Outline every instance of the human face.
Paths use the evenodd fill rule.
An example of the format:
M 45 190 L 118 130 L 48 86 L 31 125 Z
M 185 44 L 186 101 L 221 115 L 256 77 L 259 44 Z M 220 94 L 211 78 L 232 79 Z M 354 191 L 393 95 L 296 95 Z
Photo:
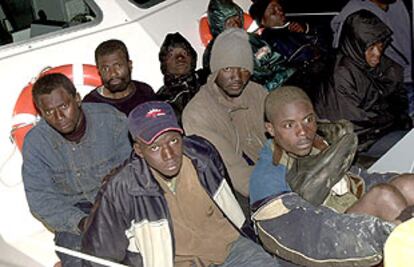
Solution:
M 380 42 L 377 42 L 367 48 L 365 52 L 365 59 L 367 63 L 370 67 L 375 68 L 379 64 L 385 48 L 384 43 Z
M 288 152 L 297 156 L 307 156 L 311 151 L 317 128 L 316 121 L 316 115 L 310 102 L 303 100 L 298 100 L 283 105 L 277 108 L 278 109 L 274 114 L 271 122 L 266 122 L 265 126 L 270 135 L 274 138 L 275 142 L 283 149 Z
M 217 75 L 216 82 L 217 86 L 221 89 L 225 96 L 225 97 L 230 99 L 236 97 L 240 96 L 243 90 L 248 82 L 250 78 L 250 72 L 244 68 L 236 67 L 228 67 L 226 68 L 220 69 Z
M 242 21 L 240 17 L 236 15 L 236 16 L 229 17 L 225 22 L 224 25 L 224 30 L 231 28 L 242 28 Z
M 81 104 L 81 100 L 79 94 L 75 96 L 70 95 L 66 90 L 60 87 L 47 94 L 39 95 L 37 101 L 37 107 L 40 112 L 40 114 L 50 126 L 60 133 L 63 134 L 69 134 L 77 130 L 80 124 L 81 112 L 80 106 Z
M 131 82 L 132 61 L 127 60 L 126 56 L 120 50 L 116 50 L 112 53 L 108 54 L 98 57 L 97 62 L 99 72 L 105 87 L 107 89 L 112 93 L 121 92 L 127 89 Z
M 167 131 L 159 136 L 152 144 L 146 144 L 138 139 L 134 145 L 135 153 L 141 157 L 146 161 L 148 165 L 167 179 L 171 179 L 175 177 L 179 172 L 181 168 L 182 162 L 183 152 L 182 137 L 180 132 L 174 131 Z
M 286 19 L 284 11 L 282 7 L 277 0 L 272 0 L 268 5 L 265 11 L 261 22 L 263 26 L 268 27 L 282 26 L 286 23 Z
M 176 77 L 184 76 L 190 73 L 191 69 L 191 55 L 184 49 L 180 47 L 176 47 L 172 49 L 171 49 L 168 54 L 166 58 L 166 72 Z

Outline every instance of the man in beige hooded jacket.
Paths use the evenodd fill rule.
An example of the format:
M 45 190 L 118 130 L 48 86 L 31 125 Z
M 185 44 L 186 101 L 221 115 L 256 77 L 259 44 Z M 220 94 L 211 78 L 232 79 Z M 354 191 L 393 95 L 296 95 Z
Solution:
M 208 139 L 218 150 L 223 159 L 230 176 L 234 189 L 244 197 L 248 197 L 249 191 L 249 177 L 265 141 L 264 119 L 263 115 L 264 107 L 264 100 L 268 92 L 260 85 L 249 80 L 253 70 L 253 56 L 247 33 L 240 29 L 229 29 L 220 34 L 213 45 L 210 62 L 211 73 L 206 83 L 184 109 L 183 116 L 183 125 L 187 135 L 195 134 Z

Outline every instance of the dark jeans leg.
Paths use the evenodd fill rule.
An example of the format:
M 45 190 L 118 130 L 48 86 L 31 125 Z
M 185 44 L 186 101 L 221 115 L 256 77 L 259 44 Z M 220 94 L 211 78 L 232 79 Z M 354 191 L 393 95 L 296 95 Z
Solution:
M 366 169 L 357 167 L 358 166 L 352 166 L 350 170 L 350 172 L 361 177 L 364 180 L 365 184 L 365 192 L 369 191 L 373 186 L 383 183 L 388 183 L 391 179 L 397 175 L 399 174 L 397 173 L 388 172 L 386 173 L 368 172 Z
M 78 251 L 80 251 L 81 241 L 81 236 L 66 232 L 56 232 L 55 236 L 55 240 L 54 240 L 56 245 L 62 247 Z M 56 252 L 58 256 L 61 261 L 63 267 L 81 267 L 81 259 L 64 254 L 65 253 Z

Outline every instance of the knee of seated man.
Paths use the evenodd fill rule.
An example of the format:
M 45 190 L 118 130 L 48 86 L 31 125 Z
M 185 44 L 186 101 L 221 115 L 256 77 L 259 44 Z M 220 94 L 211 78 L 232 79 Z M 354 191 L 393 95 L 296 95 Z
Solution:
M 404 198 L 400 191 L 394 186 L 390 184 L 383 183 L 381 184 L 376 185 L 370 189 L 368 193 L 376 200 L 382 201 L 386 203 L 402 204 L 406 205 Z
M 403 187 L 405 189 L 410 189 L 414 187 L 414 174 L 406 173 L 398 175 L 394 177 L 393 177 L 389 184 L 391 184 L 398 187 L 399 188 Z

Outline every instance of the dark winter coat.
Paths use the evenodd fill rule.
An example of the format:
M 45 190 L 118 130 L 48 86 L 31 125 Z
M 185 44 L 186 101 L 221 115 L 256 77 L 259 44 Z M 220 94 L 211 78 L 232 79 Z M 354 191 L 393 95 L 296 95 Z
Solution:
M 159 59 L 162 73 L 164 74 L 164 84 L 157 92 L 158 99 L 169 103 L 173 108 L 178 119 L 181 125 L 181 115 L 184 108 L 187 104 L 198 91 L 201 85 L 205 84 L 207 76 L 202 70 L 195 71 L 197 59 L 197 53 L 191 45 L 179 32 L 175 33 L 171 33 L 167 35 L 160 49 L 159 55 Z M 187 51 L 191 58 L 191 69 L 188 75 L 177 77 L 168 73 L 166 65 L 166 60 L 168 55 L 171 50 L 178 47 Z
M 87 229 L 84 234 L 82 242 L 82 251 L 88 254 L 104 258 L 116 262 L 139 267 L 148 266 L 173 267 L 174 257 L 174 243 L 171 216 L 166 199 L 160 186 L 154 177 L 146 161 L 134 154 L 125 165 L 106 178 L 103 186 L 97 198 L 93 212 L 90 216 Z M 242 231 L 249 227 L 228 183 L 229 178 L 225 167 L 217 150 L 206 140 L 197 136 L 190 136 L 183 139 L 184 155 L 191 160 L 196 170 L 200 183 L 217 206 L 229 220 L 235 226 Z M 90 262 L 85 262 L 83 266 L 103 266 Z
M 265 28 L 261 30 L 256 31 L 264 41 L 269 44 L 272 50 L 282 55 L 286 60 L 285 65 L 297 70 L 294 76 L 289 81 L 290 84 L 296 85 L 308 92 L 313 91 L 315 87 L 319 85 L 323 79 L 327 79 L 334 63 L 335 59 L 329 46 L 323 36 L 325 35 L 317 31 L 316 27 L 306 33 L 292 32 L 285 28 L 279 29 L 269 28 Z
M 199 90 L 201 86 L 205 83 L 206 79 L 202 71 L 192 72 L 189 76 L 174 78 L 172 77 L 168 79 L 165 75 L 164 82 L 164 86 L 161 87 L 157 93 L 159 100 L 164 101 L 170 104 L 173 108 L 180 124 L 181 124 L 181 119 L 182 113 L 184 109 L 187 104 Z
M 320 118 L 325 118 L 331 120 L 347 119 L 354 123 L 355 129 L 359 139 L 359 149 L 363 150 L 382 136 L 394 130 L 401 129 L 408 126 L 408 100 L 402 86 L 403 80 L 403 71 L 402 67 L 384 55 L 379 65 L 373 68 L 366 63 L 365 52 L 368 47 L 377 42 L 382 42 L 386 45 L 390 42 L 392 31 L 374 15 L 365 10 L 355 13 L 348 18 L 344 28 L 343 37 L 335 65 L 333 75 L 315 96 L 315 107 Z

